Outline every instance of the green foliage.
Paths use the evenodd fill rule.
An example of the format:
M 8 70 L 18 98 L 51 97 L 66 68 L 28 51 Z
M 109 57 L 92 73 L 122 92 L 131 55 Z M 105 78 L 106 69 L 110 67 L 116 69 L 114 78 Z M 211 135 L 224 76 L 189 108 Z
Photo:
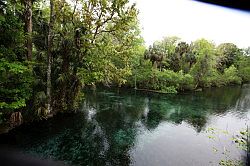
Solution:
M 164 91 L 168 88 L 173 89 L 175 89 L 170 92 L 177 92 L 176 90 L 192 89 L 193 85 L 193 79 L 191 75 L 187 74 L 185 74 L 181 71 L 177 73 L 173 71 L 169 70 L 165 70 L 162 72 L 157 71 L 157 83 L 162 91 Z
M 118 1 L 97 0 L 93 1 L 78 1 L 74 4 L 71 4 L 66 1 L 56 1 L 54 9 L 55 11 L 55 22 L 53 28 L 53 38 L 52 55 L 53 59 L 52 70 L 52 97 L 55 109 L 64 111 L 77 109 L 79 101 L 81 100 L 83 95 L 81 90 L 84 85 L 92 85 L 100 84 L 121 86 L 127 82 L 127 77 L 131 75 L 132 62 L 139 53 L 143 42 L 138 26 L 137 16 L 138 12 L 134 5 L 128 5 L 128 1 L 124 0 Z M 36 15 L 34 17 L 34 42 L 36 50 L 36 60 L 40 62 L 36 67 L 36 75 L 42 82 L 46 82 L 46 59 L 47 43 L 49 10 L 47 6 L 38 2 L 35 6 Z M 46 90 L 46 85 L 41 85 L 35 88 L 37 94 L 43 94 Z M 42 100 L 39 105 L 36 109 L 44 109 L 44 101 Z M 82 9 L 78 8 L 78 5 L 82 6 Z M 38 97 L 39 101 L 44 98 Z M 60 98 L 56 97 L 60 94 Z
M 223 72 L 225 68 L 231 67 L 230 66 L 239 58 L 240 54 L 242 54 L 240 50 L 235 44 L 231 43 L 223 43 L 219 45 L 216 50 L 217 52 L 217 67 L 220 72 Z
M 0 93 L 0 109 L 6 111 L 13 111 L 22 108 L 26 106 L 26 103 L 29 99 L 31 95 L 31 84 L 33 80 L 31 71 L 28 67 L 23 64 L 19 62 L 9 62 L 2 58 L 1 60 L 0 58 L 0 69 L 1 73 L 0 80 L 2 80 L 0 86 L 1 84 Z
M 152 69 L 151 64 L 146 61 L 140 67 L 137 71 L 133 78 L 130 81 L 131 86 L 133 86 L 133 81 L 136 75 L 136 83 L 139 88 L 145 89 L 152 89 L 167 93 L 177 93 L 177 90 L 192 89 L 194 85 L 194 81 L 192 76 L 188 74 L 185 74 L 181 71 L 177 73 L 171 70 L 167 70 L 163 69 L 163 71 L 160 71 L 156 69 Z
M 212 69 L 209 75 L 208 75 L 203 79 L 205 88 L 206 87 L 210 87 L 213 86 L 219 87 L 231 84 L 241 84 L 242 82 L 241 76 L 240 78 L 238 75 L 238 71 L 234 65 L 233 65 L 228 68 L 225 68 L 224 73 L 222 74 L 217 70 L 216 69 Z
M 19 1 L 5 1 L 0 7 L 0 68 L 1 74 L 0 93 L 0 108 L 6 112 L 25 110 L 33 115 L 43 116 L 47 113 L 46 106 L 50 97 L 46 95 L 46 91 L 50 84 L 45 82 L 51 82 L 51 105 L 55 112 L 74 110 L 78 109 L 79 103 L 83 98 L 82 88 L 86 85 L 94 86 L 99 85 L 122 87 L 127 86 L 158 91 L 168 93 L 175 93 L 181 91 L 214 86 L 222 86 L 232 84 L 238 84 L 250 81 L 250 71 L 249 48 L 242 50 L 232 43 L 224 43 L 216 47 L 212 42 L 202 39 L 191 43 L 187 43 L 174 36 L 165 38 L 161 41 L 157 41 L 146 50 L 140 33 L 138 17 L 138 11 L 135 4 L 130 4 L 128 0 L 86 0 L 70 2 L 65 0 L 54 0 L 54 16 L 50 15 L 50 7 L 45 1 L 32 1 L 32 22 L 33 32 L 28 35 L 23 32 L 28 23 L 23 20 L 27 19 L 27 5 Z M 32 59 L 27 57 L 27 44 L 31 36 L 33 46 Z M 51 50 L 51 81 L 47 81 L 48 71 L 48 50 Z M 49 20 L 53 20 L 53 26 L 49 26 Z M 6 114 L 2 113 L 1 118 Z M 51 47 L 47 43 L 52 43 Z M 51 37 L 52 41 L 48 42 Z
M 193 45 L 193 51 L 196 57 L 197 61 L 193 67 L 191 69 L 190 74 L 194 77 L 195 81 L 197 84 L 197 86 L 201 86 L 201 87 L 205 85 L 206 81 L 205 82 L 207 76 L 211 75 L 212 70 L 214 66 L 214 44 L 204 39 L 200 39 L 200 40 L 195 41 Z
M 137 80 L 138 87 L 156 90 L 168 91 L 172 92 L 168 89 L 174 89 L 178 91 L 187 90 L 191 90 L 196 88 L 219 87 L 231 84 L 240 84 L 249 81 L 250 72 L 249 71 L 249 59 L 246 53 L 242 52 L 237 46 L 231 43 L 224 43 L 216 47 L 215 44 L 205 39 L 200 39 L 190 44 L 180 41 L 180 39 L 176 37 L 170 37 L 156 42 L 145 51 L 144 56 L 145 61 L 141 63 L 141 66 L 136 69 L 137 77 L 132 79 Z M 145 65 L 147 60 L 148 59 L 152 62 L 151 69 L 149 64 Z M 131 80 L 129 86 L 133 85 Z
M 236 63 L 237 69 L 238 67 L 238 73 L 240 74 L 238 74 L 242 79 L 245 82 L 249 82 L 250 80 L 250 56 L 243 56 L 241 57 L 240 57 Z
M 7 59 L 12 61 L 19 60 L 24 60 L 25 55 L 23 55 L 24 51 L 23 45 L 24 43 L 24 39 L 23 24 L 18 17 L 14 14 L 12 10 L 12 6 L 11 5 L 6 8 L 5 9 L 6 13 L 0 16 L 0 58 L 7 58 Z
M 176 87 L 172 86 L 168 86 L 170 87 L 163 87 L 161 88 L 161 92 L 168 93 L 173 93 L 173 94 L 177 93 Z
M 247 141 L 248 141 L 249 134 L 248 130 L 242 130 L 244 131 L 240 131 L 240 133 L 233 138 L 233 140 L 237 145 L 237 147 L 245 151 L 249 151 L 250 149 L 248 149 L 248 145 L 249 146 Z
M 30 99 L 32 95 L 33 74 L 32 73 L 32 65 L 24 61 L 26 56 L 24 54 L 24 50 L 25 36 L 23 30 L 23 24 L 18 16 L 21 13 L 20 4 L 16 3 L 15 9 L 8 0 L 7 5 L 4 9 L 5 12 L 0 16 L 0 74 L 1 72 L 0 79 L 0 119 L 3 123 L 3 118 L 8 115 L 15 111 L 21 111 L 27 109 L 27 104 Z M 15 14 L 13 11 L 15 10 Z
M 238 75 L 238 71 L 233 64 L 232 66 L 229 66 L 231 67 L 225 69 L 223 77 L 226 79 L 226 84 L 231 84 L 229 83 L 237 84 L 241 84 L 242 80 L 241 79 Z

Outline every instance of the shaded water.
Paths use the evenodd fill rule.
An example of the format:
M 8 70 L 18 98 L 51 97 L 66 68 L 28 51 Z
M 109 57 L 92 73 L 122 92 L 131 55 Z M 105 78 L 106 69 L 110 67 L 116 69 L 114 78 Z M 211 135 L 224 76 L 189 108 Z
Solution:
M 86 99 L 82 105 L 81 112 L 70 116 L 60 115 L 52 119 L 36 124 L 23 126 L 12 131 L 8 135 L 8 139 L 2 138 L 0 142 L 19 149 L 26 154 L 31 154 L 40 158 L 63 161 L 67 164 L 72 165 L 113 165 L 160 166 L 167 165 L 176 166 L 199 165 L 218 165 L 218 162 L 226 156 L 222 154 L 224 148 L 228 150 L 231 159 L 242 159 L 245 153 L 237 148 L 230 138 L 241 130 L 245 128 L 250 117 L 250 85 L 246 85 L 242 87 L 228 87 L 187 94 L 171 95 L 150 94 L 132 91 L 122 91 L 118 92 L 105 90 L 85 93 Z M 227 131 L 231 134 L 216 133 L 216 139 L 211 139 L 207 138 L 212 134 L 205 132 L 211 127 Z

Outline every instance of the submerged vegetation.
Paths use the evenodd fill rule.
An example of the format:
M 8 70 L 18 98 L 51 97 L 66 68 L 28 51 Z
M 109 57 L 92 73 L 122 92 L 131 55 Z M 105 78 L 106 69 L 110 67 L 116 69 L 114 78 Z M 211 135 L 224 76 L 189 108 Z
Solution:
M 99 85 L 153 90 L 166 93 L 175 93 L 186 90 L 200 90 L 204 88 L 216 86 L 217 87 L 234 84 L 241 84 L 250 81 L 250 47 L 242 50 L 232 43 L 223 43 L 217 46 L 203 38 L 188 44 L 177 37 L 167 37 L 146 48 L 143 39 L 140 35 L 139 22 L 137 17 L 139 12 L 135 4 L 131 4 L 128 0 L 52 0 L 45 1 L 37 0 L 2 0 L 0 4 L 0 109 L 0 123 L 18 124 L 22 121 L 42 118 L 46 118 L 58 112 L 67 112 L 76 111 L 84 95 L 82 91 L 84 87 L 95 87 Z
M 239 132 L 240 133 L 234 136 L 231 136 L 233 134 L 231 134 L 227 131 L 214 128 L 210 127 L 211 128 L 208 128 L 206 132 L 210 134 L 208 137 L 210 139 L 214 141 L 219 141 L 221 146 L 222 144 L 222 143 L 219 137 L 220 134 L 228 135 L 228 136 L 232 137 L 231 139 L 233 143 L 237 146 L 237 148 L 242 150 L 246 152 L 246 154 L 249 153 L 249 145 L 248 140 L 249 142 L 248 136 L 249 138 L 249 133 L 248 129 L 245 129 Z M 236 159 L 232 158 L 230 154 L 230 150 L 228 150 L 226 146 L 223 146 L 223 152 L 221 152 L 215 147 L 213 147 L 213 151 L 217 153 L 218 152 L 223 154 L 225 159 L 222 159 L 219 163 L 219 165 L 228 166 L 243 166 L 247 164 L 248 163 L 243 163 L 245 162 L 240 159 Z

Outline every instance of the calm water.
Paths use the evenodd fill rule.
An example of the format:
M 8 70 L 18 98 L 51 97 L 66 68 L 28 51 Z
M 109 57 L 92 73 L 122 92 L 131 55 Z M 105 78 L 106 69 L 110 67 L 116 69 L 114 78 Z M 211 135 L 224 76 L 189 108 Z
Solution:
M 242 87 L 231 87 L 207 90 L 203 92 L 199 92 L 186 94 L 172 95 L 149 94 L 140 92 L 130 91 L 107 91 L 85 92 L 86 99 L 82 106 L 81 112 L 74 115 L 66 116 L 59 116 L 41 123 L 23 126 L 12 131 L 8 136 L 8 140 L 2 138 L 3 142 L 19 149 L 25 154 L 33 155 L 40 158 L 53 160 L 62 161 L 70 165 L 131 165 L 140 166 L 184 166 L 195 165 L 199 166 L 210 165 L 217 165 L 220 160 L 224 158 L 223 149 L 227 149 L 231 159 L 241 159 L 245 156 L 244 152 L 236 148 L 235 144 L 231 140 L 232 135 L 236 135 L 241 130 L 245 128 L 250 117 L 250 85 L 246 85 Z M 229 134 L 220 133 L 214 135 L 217 139 L 211 139 L 207 138 L 212 134 L 205 132 L 211 127 L 228 131 Z

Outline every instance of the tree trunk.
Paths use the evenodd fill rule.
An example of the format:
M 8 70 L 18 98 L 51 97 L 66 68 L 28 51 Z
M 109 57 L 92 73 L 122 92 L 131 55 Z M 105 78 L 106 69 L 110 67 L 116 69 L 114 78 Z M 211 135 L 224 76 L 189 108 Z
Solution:
M 48 61 L 47 62 L 47 113 L 50 114 L 52 109 L 51 106 L 51 73 L 52 57 L 52 47 L 53 41 L 52 33 L 54 22 L 54 0 L 50 0 L 50 17 L 48 33 L 48 45 L 47 56 Z
M 69 62 L 70 62 L 69 57 L 70 53 L 69 50 L 70 50 L 67 46 L 67 44 L 64 44 L 63 49 L 62 56 L 63 60 L 62 65 L 62 70 L 63 74 L 67 77 L 69 77 L 69 65 L 70 67 Z M 63 109 L 67 109 L 67 105 L 66 101 L 68 101 L 69 94 L 67 94 L 67 83 L 71 80 L 65 79 L 64 78 L 62 85 L 61 98 L 61 102 L 62 100 L 61 106 L 63 106 Z
M 27 50 L 27 60 L 31 60 L 32 58 L 32 0 L 26 0 L 24 1 L 25 9 L 24 17 L 25 21 L 25 30 L 27 34 L 26 46 Z

